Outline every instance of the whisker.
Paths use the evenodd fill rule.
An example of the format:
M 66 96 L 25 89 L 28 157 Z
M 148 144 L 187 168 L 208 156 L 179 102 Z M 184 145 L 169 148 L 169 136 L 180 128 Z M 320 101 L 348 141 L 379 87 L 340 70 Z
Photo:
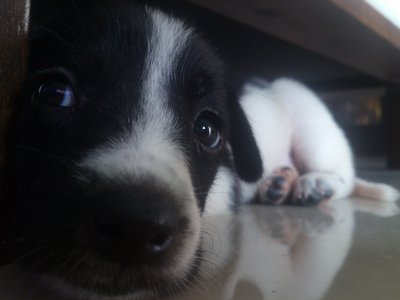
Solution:
M 70 53 L 72 55 L 77 58 L 79 57 L 78 53 L 74 50 L 68 42 L 57 33 L 49 28 L 42 26 L 35 26 L 37 29 L 48 33 L 50 34 L 61 42 L 66 48 Z
M 231 192 L 223 191 L 214 191 L 211 193 L 215 194 L 220 194 L 222 195 L 231 194 Z M 211 192 L 195 192 L 195 194 L 194 192 L 195 196 L 200 196 L 209 195 L 210 193 Z
M 35 248 L 35 249 L 27 253 L 25 253 L 20 257 L 19 257 L 14 260 L 13 260 L 12 264 L 17 264 L 30 257 L 34 255 L 35 254 L 40 253 L 38 252 L 43 251 L 49 249 L 49 247 L 48 245 L 44 245 L 38 248 Z
M 66 265 L 74 259 L 74 255 L 75 256 L 80 253 L 78 250 L 73 250 L 75 251 L 72 251 L 68 254 L 63 257 L 63 259 L 65 259 L 63 263 L 62 263 L 55 269 L 54 269 L 53 273 L 56 274 L 61 273 L 61 272 Z
M 79 24 L 82 30 L 85 28 L 83 20 L 81 15 L 80 10 L 75 0 L 72 0 L 72 4 L 77 15 L 79 22 Z
M 68 270 L 67 271 L 64 276 L 65 277 L 67 277 L 72 273 L 82 264 L 86 261 L 89 256 L 89 255 L 87 252 L 81 259 L 77 260 L 77 262 Z
M 19 149 L 25 150 L 37 153 L 51 158 L 57 160 L 69 162 L 74 162 L 74 161 L 70 159 L 65 157 L 61 157 L 48 152 L 43 151 L 39 149 L 30 146 L 22 145 L 16 145 L 16 148 Z
M 23 284 L 27 279 L 27 278 L 31 276 L 34 271 L 40 266 L 50 259 L 51 258 L 57 255 L 60 251 L 61 250 L 53 250 L 52 252 L 45 256 L 40 260 L 33 265 L 32 265 L 28 268 L 23 271 L 25 271 L 24 273 L 19 279 L 15 286 L 18 287 L 19 285 L 23 285 Z M 30 293 L 33 297 L 35 290 L 39 289 L 39 285 L 34 285 L 30 291 Z M 34 253 L 30 254 L 33 255 L 33 254 Z M 45 249 L 40 249 L 43 250 Z

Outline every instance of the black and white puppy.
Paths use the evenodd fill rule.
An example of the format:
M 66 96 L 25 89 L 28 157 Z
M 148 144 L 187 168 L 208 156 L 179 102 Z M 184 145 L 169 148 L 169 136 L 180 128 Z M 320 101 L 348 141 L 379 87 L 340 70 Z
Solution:
M 325 109 L 310 91 L 294 82 L 283 79 L 271 85 L 248 85 L 244 90 L 241 105 L 236 95 L 228 92 L 223 66 L 215 53 L 194 29 L 158 10 L 130 1 L 83 1 L 63 0 L 67 5 L 59 11 L 47 15 L 34 6 L 32 14 L 29 73 L 24 95 L 18 104 L 12 143 L 14 154 L 10 180 L 15 190 L 15 215 L 8 231 L 9 246 L 13 252 L 16 264 L 39 281 L 74 299 L 140 299 L 145 296 L 169 294 L 184 286 L 196 272 L 197 261 L 201 255 L 201 214 L 225 211 L 231 206 L 236 187 L 241 187 L 242 196 L 250 200 L 257 195 L 260 202 L 279 203 L 292 200 L 302 204 L 316 204 L 323 199 L 348 196 L 354 189 L 355 183 L 350 151 L 343 135 Z M 389 187 L 375 186 L 357 180 L 359 186 L 381 192 L 395 193 Z M 310 114 L 319 122 L 318 131 L 311 131 L 311 124 L 300 120 L 310 120 Z M 295 106 L 289 90 L 292 95 L 302 95 Z M 326 136 L 333 142 L 325 145 Z
M 30 63 L 26 91 L 17 108 L 13 146 L 15 150 L 13 172 L 16 196 L 14 221 L 9 231 L 10 240 L 19 265 L 44 282 L 49 282 L 73 298 L 100 299 L 104 296 L 139 295 L 150 293 L 162 294 L 175 290 L 192 276 L 200 253 L 199 246 L 201 228 L 200 217 L 205 208 L 207 195 L 221 166 L 235 171 L 245 181 L 255 181 L 262 175 L 262 165 L 260 155 L 247 120 L 235 96 L 228 94 L 221 63 L 215 53 L 193 29 L 159 11 L 131 1 L 66 1 L 62 10 L 48 15 L 33 6 L 30 39 Z

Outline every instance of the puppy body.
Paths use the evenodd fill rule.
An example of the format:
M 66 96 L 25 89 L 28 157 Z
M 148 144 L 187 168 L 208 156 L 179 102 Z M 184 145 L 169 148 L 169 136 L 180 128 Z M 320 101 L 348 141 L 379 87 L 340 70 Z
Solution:
M 261 180 L 256 184 L 248 184 L 241 181 L 243 197 L 246 201 L 254 200 L 256 194 L 257 201 L 279 204 L 285 202 L 289 202 L 308 205 L 316 204 L 323 200 L 344 198 L 352 194 L 376 200 L 395 201 L 399 195 L 397 191 L 388 185 L 371 183 L 355 177 L 352 153 L 348 142 L 344 134 L 320 99 L 310 90 L 300 83 L 293 80 L 283 78 L 275 81 L 270 84 L 262 81 L 253 81 L 245 84 L 241 98 L 241 104 L 251 124 L 262 157 L 264 174 Z M 271 181 L 276 177 L 282 176 L 282 168 L 291 168 L 294 176 L 285 179 L 290 182 L 282 188 L 281 197 L 275 200 L 267 194 L 271 188 Z

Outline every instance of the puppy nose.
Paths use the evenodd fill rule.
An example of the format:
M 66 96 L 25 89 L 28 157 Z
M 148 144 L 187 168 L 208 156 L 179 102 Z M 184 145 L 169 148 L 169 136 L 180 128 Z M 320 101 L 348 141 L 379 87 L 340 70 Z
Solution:
M 97 209 L 93 222 L 97 237 L 99 241 L 105 244 L 114 244 L 119 247 L 132 247 L 136 253 L 140 247 L 144 255 L 149 255 L 159 253 L 167 249 L 173 237 L 175 229 L 172 220 L 167 219 L 166 216 L 154 216 L 154 219 L 143 216 L 134 216 L 132 215 L 128 218 L 118 213 Z
M 109 195 L 105 194 L 97 200 L 93 213 L 93 225 L 96 244 L 96 248 L 111 260 L 124 264 L 134 264 L 150 262 L 156 260 L 164 255 L 169 251 L 173 244 L 178 242 L 179 236 L 178 229 L 184 226 L 184 218 L 180 217 L 178 212 L 174 210 L 173 205 L 168 206 L 163 196 L 152 193 L 138 197 L 137 193 L 132 195 L 131 193 L 125 194 L 120 192 L 117 194 Z

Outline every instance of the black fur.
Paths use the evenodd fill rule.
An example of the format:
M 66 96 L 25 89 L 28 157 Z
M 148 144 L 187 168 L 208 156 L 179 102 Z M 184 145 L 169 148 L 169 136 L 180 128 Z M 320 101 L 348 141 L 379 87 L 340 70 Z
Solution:
M 123 270 L 117 268 L 104 270 L 112 279 L 93 285 L 90 269 L 95 267 L 102 277 L 102 261 L 111 260 L 92 242 L 88 222 L 91 218 L 97 200 L 108 194 L 113 200 L 124 196 L 133 186 L 113 186 L 95 176 L 87 187 L 78 183 L 74 176 L 77 172 L 76 165 L 87 153 L 105 144 L 117 136 L 125 136 L 141 113 L 140 96 L 151 21 L 143 6 L 129 1 L 32 1 L 32 17 L 30 37 L 31 50 L 29 72 L 23 96 L 18 104 L 15 132 L 14 151 L 14 163 L 11 171 L 15 187 L 15 196 L 7 200 L 15 202 L 15 216 L 8 233 L 10 237 L 9 245 L 16 257 L 21 257 L 42 246 L 42 250 L 27 255 L 19 264 L 34 271 L 46 273 L 62 278 L 74 286 L 93 288 L 99 293 L 112 295 L 130 293 L 138 289 L 148 288 L 146 279 L 135 274 L 138 262 L 130 262 L 130 267 Z M 223 65 L 215 53 L 197 33 L 191 36 L 183 53 L 176 64 L 176 76 L 168 83 L 168 101 L 178 117 L 178 130 L 175 141 L 189 159 L 191 176 L 199 207 L 203 211 L 208 190 L 211 186 L 218 168 L 222 164 L 232 167 L 227 144 L 231 145 L 234 158 L 234 165 L 239 176 L 247 181 L 254 181 L 261 175 L 262 169 L 260 155 L 251 133 L 251 129 L 238 103 L 237 97 L 228 94 Z M 77 104 L 73 109 L 45 106 L 33 100 L 41 83 L 55 78 L 62 78 L 70 82 L 76 96 Z M 222 147 L 217 151 L 212 152 L 204 150 L 193 137 L 193 123 L 199 113 L 204 110 L 214 111 L 223 137 Z M 144 210 L 153 205 L 163 189 L 150 180 L 143 180 L 143 190 L 135 194 L 138 200 L 135 204 L 142 205 L 145 191 L 152 190 L 155 195 Z M 170 199 L 161 205 L 180 215 L 179 200 Z M 68 273 L 85 252 L 97 258 L 81 264 Z M 162 292 L 166 278 L 153 277 L 153 287 Z M 175 252 L 174 248 L 161 259 L 162 263 L 171 260 Z M 65 264 L 65 257 L 74 250 L 78 252 Z M 180 228 L 184 231 L 185 221 L 183 216 Z M 40 264 L 35 263 L 44 257 L 48 258 Z
M 245 115 L 243 110 L 239 104 L 237 93 L 230 92 L 231 101 L 229 101 L 229 105 L 231 128 L 230 134 L 231 132 L 230 140 L 234 156 L 234 160 L 236 171 L 241 179 L 248 182 L 254 182 L 262 176 L 263 169 L 261 156 L 257 145 L 252 133 L 251 127 Z

